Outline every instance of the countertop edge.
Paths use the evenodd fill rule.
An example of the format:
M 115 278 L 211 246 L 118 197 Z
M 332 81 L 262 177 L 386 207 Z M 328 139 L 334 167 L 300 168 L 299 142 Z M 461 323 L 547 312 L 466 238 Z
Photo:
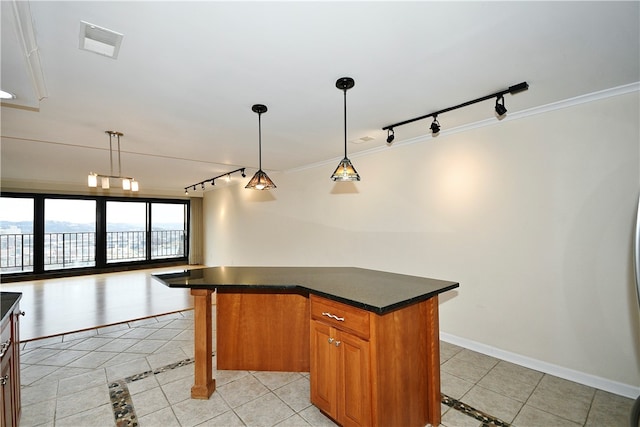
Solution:
M 2 299 L 1 308 L 1 323 L 5 322 L 7 316 L 14 311 L 14 307 L 18 304 L 22 297 L 22 293 L 18 292 L 0 292 L 0 299 Z M 5 302 L 7 297 L 10 301 L 10 304 Z
M 239 283 L 229 284 L 181 284 L 169 283 L 157 276 L 171 276 L 172 274 L 166 274 L 150 275 L 157 281 L 170 288 L 195 289 L 211 289 L 216 290 L 224 288 L 225 291 L 249 291 L 253 290 L 272 291 L 299 291 L 310 294 L 316 295 L 362 309 L 376 314 L 381 315 L 421 302 L 445 292 L 458 288 L 459 282 L 447 282 L 451 284 L 432 292 L 427 292 L 418 296 L 381 307 L 375 306 L 365 303 L 318 290 L 301 284 L 283 284 L 279 285 L 267 284 L 263 285 L 257 284 L 243 284 Z M 175 273 L 175 277 L 181 277 L 182 273 Z

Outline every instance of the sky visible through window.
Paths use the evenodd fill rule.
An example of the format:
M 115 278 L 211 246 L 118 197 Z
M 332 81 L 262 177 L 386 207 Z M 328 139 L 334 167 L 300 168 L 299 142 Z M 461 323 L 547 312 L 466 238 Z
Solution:
M 45 233 L 86 231 L 95 232 L 96 228 L 96 200 L 84 199 L 69 199 L 45 198 Z M 0 197 L 0 234 L 33 233 L 33 214 L 34 202 L 32 198 L 8 197 Z M 146 229 L 146 208 L 147 202 L 137 202 L 107 201 L 107 231 L 142 230 Z M 151 202 L 151 230 L 184 230 L 185 218 L 185 204 Z
M 46 220 L 82 224 L 95 221 L 95 203 L 85 200 L 63 199 L 46 199 Z M 16 222 L 25 221 L 33 221 L 33 199 L 29 198 L 5 197 L 0 197 L 0 221 Z M 145 214 L 145 205 L 143 201 L 134 203 L 128 202 L 108 202 L 108 222 L 113 223 L 127 224 L 132 223 L 144 222 Z M 184 205 L 180 204 L 158 203 L 152 203 L 153 224 L 184 224 Z
M 31 221 L 33 218 L 33 199 L 27 198 L 18 198 L 0 197 L 0 221 L 9 221 L 13 222 L 24 221 Z

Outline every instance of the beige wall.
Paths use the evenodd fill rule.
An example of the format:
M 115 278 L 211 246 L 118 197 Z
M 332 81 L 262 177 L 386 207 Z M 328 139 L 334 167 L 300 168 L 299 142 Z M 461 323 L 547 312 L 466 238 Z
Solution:
M 249 191 L 238 185 L 207 192 L 204 201 L 206 265 L 347 265 L 459 281 L 460 289 L 441 298 L 440 311 L 442 336 L 492 354 L 635 398 L 640 390 L 640 323 L 634 287 L 632 264 L 632 231 L 640 185 L 639 151 L 640 137 L 638 91 L 509 120 L 448 135 L 443 132 L 439 137 L 350 157 L 363 178 L 359 183 L 335 184 L 329 179 L 334 163 L 289 173 L 269 174 L 279 187 L 271 192 Z M 341 153 L 340 135 L 336 135 L 336 157 Z

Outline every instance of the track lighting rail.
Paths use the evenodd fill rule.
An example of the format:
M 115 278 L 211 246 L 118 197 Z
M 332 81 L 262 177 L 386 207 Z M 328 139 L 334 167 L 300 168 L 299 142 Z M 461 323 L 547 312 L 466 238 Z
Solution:
M 512 86 L 506 89 L 491 94 L 447 108 L 418 117 L 396 123 L 383 127 L 382 130 L 387 130 L 393 132 L 394 128 L 430 117 L 435 119 L 440 114 L 444 113 L 468 106 L 477 103 L 493 98 L 500 99 L 506 94 L 511 94 L 513 95 L 526 90 L 530 87 L 527 82 L 523 82 Z M 505 108 L 503 112 L 507 112 Z
M 242 177 L 246 177 L 245 168 L 238 168 L 238 169 L 228 172 L 219 175 L 214 177 L 197 183 L 192 185 L 190 185 L 184 188 L 186 196 L 190 188 L 194 191 L 196 190 L 199 185 L 204 191 L 205 187 L 205 184 L 210 183 L 215 186 L 215 180 L 225 177 L 230 178 L 232 173 L 240 172 Z

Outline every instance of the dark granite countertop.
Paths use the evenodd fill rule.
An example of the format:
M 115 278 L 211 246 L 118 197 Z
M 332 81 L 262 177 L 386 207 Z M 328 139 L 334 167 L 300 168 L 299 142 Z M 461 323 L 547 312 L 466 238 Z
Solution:
M 12 307 L 21 299 L 23 293 L 11 292 L 0 292 L 0 310 L 2 322 L 4 322 L 6 316 L 12 311 Z
M 415 303 L 422 301 L 449 290 L 459 287 L 459 283 L 421 277 L 350 267 L 210 267 L 163 274 L 151 275 L 169 287 L 239 291 L 246 290 L 288 290 L 306 292 L 349 304 L 378 314 L 382 314 Z

